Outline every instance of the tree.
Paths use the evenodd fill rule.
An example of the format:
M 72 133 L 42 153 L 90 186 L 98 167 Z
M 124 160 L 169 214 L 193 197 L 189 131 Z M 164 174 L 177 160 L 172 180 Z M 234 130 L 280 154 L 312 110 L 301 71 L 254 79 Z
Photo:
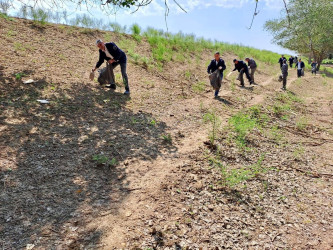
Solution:
M 280 19 L 276 19 L 265 22 L 265 29 L 271 32 L 274 38 L 274 43 L 286 48 L 296 51 L 301 54 L 307 54 L 312 55 L 314 59 L 318 62 L 318 70 L 323 59 L 327 57 L 333 50 L 333 37 L 332 33 L 333 29 L 333 20 L 332 16 L 333 10 L 333 5 L 332 0 L 290 0 Z

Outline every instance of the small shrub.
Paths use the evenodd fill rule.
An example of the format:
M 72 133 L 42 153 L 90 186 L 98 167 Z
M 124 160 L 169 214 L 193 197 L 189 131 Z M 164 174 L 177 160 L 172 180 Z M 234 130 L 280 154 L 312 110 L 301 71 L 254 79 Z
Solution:
M 216 141 L 218 131 L 221 124 L 221 122 L 220 117 L 217 116 L 215 110 L 212 110 L 204 114 L 203 118 L 204 122 L 210 122 L 211 124 L 211 130 L 209 134 L 209 138 L 211 145 L 215 145 L 215 139 Z
M 45 25 L 49 19 L 49 13 L 41 8 L 33 9 L 35 8 L 30 8 L 30 13 L 29 13 L 31 18 L 32 18 L 34 22 L 41 25 Z

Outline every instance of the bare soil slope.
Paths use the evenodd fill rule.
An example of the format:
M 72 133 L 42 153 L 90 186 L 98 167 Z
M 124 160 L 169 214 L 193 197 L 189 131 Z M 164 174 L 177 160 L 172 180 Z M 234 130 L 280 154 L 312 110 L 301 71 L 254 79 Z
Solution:
M 212 57 L 212 51 L 206 51 L 185 63 L 170 62 L 164 66 L 162 71 L 156 67 L 146 69 L 129 58 L 128 73 L 132 93 L 130 97 L 122 95 L 124 88 L 120 85 L 114 93 L 88 80 L 88 74 L 97 61 L 98 53 L 94 44 L 96 38 L 108 38 L 120 44 L 133 40 L 130 36 L 57 25 L 39 26 L 30 21 L 18 19 L 12 21 L 0 19 L 0 183 L 0 245 L 2 249 L 154 249 L 209 248 L 254 249 L 333 249 L 333 218 L 332 201 L 333 147 L 333 81 L 330 77 L 312 76 L 308 71 L 303 79 L 297 79 L 294 70 L 290 70 L 287 94 L 283 94 L 277 81 L 278 65 L 261 64 L 256 76 L 257 86 L 238 88 L 235 74 L 224 80 L 219 99 L 214 99 L 206 73 L 207 61 Z M 251 107 L 268 117 L 264 128 L 252 130 L 247 136 L 248 150 L 240 149 L 230 134 L 230 117 Z M 224 186 L 220 168 L 213 164 L 214 160 L 231 169 L 239 169 L 245 166 L 265 166 L 265 170 L 256 173 L 254 177 L 236 186 Z M 221 120 L 216 149 L 207 143 L 211 125 L 204 122 L 203 117 L 213 110 Z M 143 40 L 135 52 L 150 56 L 150 45 Z M 227 63 L 227 74 L 232 68 L 233 54 L 224 53 L 223 57 Z M 51 104 L 41 106 L 36 99 L 49 99 Z M 35 83 L 23 84 L 26 79 L 34 79 Z M 117 68 L 116 73 L 117 80 L 121 76 Z

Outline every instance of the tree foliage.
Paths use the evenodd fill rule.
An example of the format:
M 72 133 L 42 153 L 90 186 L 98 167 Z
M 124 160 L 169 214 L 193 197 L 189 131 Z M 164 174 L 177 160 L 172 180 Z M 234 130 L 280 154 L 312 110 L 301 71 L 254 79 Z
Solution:
M 333 50 L 333 37 L 332 33 L 333 29 L 333 20 L 332 16 L 333 10 L 333 5 L 332 0 L 290 0 L 283 13 L 281 18 L 268 21 L 265 24 L 265 29 L 271 32 L 273 35 L 275 43 L 281 46 L 298 52 L 302 54 L 310 54 L 318 63 L 318 68 L 319 68 L 321 61 L 329 55 Z

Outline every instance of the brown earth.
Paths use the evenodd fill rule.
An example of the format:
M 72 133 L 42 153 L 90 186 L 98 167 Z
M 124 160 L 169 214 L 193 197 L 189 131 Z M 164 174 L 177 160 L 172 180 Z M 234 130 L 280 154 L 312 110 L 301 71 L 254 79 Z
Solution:
M 118 44 L 133 40 L 129 36 L 58 25 L 39 26 L 30 21 L 18 19 L 13 21 L 1 19 L 0 82 L 0 204 L 0 245 L 2 249 L 180 249 L 184 248 L 197 249 L 227 248 L 232 249 L 333 249 L 332 173 L 333 159 L 333 109 L 332 78 L 313 75 L 307 72 L 304 78 L 297 79 L 295 70 L 290 70 L 287 93 L 301 99 L 289 113 L 289 119 L 278 119 L 270 107 L 274 106 L 281 91 L 277 77 L 279 70 L 277 65 L 262 64 L 256 75 L 257 85 L 240 89 L 235 83 L 235 73 L 224 81 L 219 98 L 214 99 L 206 74 L 206 65 L 213 51 L 206 51 L 195 58 L 186 58 L 188 65 L 172 62 L 165 64 L 162 71 L 155 67 L 147 69 L 130 58 L 128 68 L 131 91 L 131 97 L 122 95 L 124 88 L 120 85 L 114 93 L 88 80 L 89 72 L 97 60 L 98 55 L 94 42 L 97 37 L 109 37 Z M 203 116 L 213 108 L 222 121 L 217 140 L 221 163 L 233 169 L 256 164 L 261 156 L 265 155 L 262 164 L 268 169 L 242 184 L 231 188 L 221 185 L 222 178 L 219 169 L 211 165 L 209 159 L 215 155 L 206 145 L 211 126 L 203 121 Z M 272 139 L 267 131 L 254 130 L 247 136 L 252 149 L 244 152 L 228 139 L 228 119 L 237 112 L 253 106 L 262 108 L 280 132 Z M 134 52 L 150 56 L 150 45 L 143 40 Z M 117 160 L 117 165 L 97 163 L 94 159 L 98 155 Z M 234 54 L 223 53 L 229 73 Z M 36 99 L 49 99 L 51 104 L 41 106 Z M 203 90 L 196 90 L 195 85 L 201 82 L 207 82 Z M 35 83 L 23 84 L 26 79 L 35 79 Z M 23 79 L 16 79 L 17 73 L 24 73 Z M 119 79 L 119 68 L 115 72 Z

